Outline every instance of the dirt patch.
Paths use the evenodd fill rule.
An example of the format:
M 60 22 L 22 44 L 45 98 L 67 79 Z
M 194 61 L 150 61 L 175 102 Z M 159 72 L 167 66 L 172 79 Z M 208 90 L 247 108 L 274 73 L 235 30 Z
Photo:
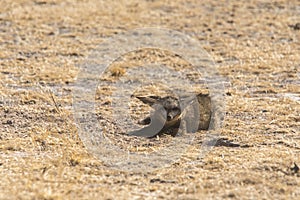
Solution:
M 300 166 L 300 115 L 299 99 L 300 95 L 300 44 L 299 40 L 300 6 L 299 1 L 276 1 L 268 2 L 255 0 L 247 2 L 233 1 L 228 2 L 216 1 L 108 1 L 37 1 L 21 0 L 17 1 L 3 0 L 0 5 L 0 199 L 7 199 L 100 199 L 154 199 L 250 199 L 299 199 L 300 175 L 296 166 Z M 72 109 L 73 91 L 80 65 L 100 43 L 110 36 L 140 27 L 164 27 L 180 31 L 197 39 L 216 62 L 217 69 L 225 79 L 226 118 L 215 147 L 203 157 L 198 157 L 206 131 L 199 131 L 180 160 L 153 172 L 142 173 L 124 172 L 113 169 L 108 165 L 90 154 L 80 140 Z M 189 65 L 176 55 L 148 50 L 148 52 L 131 52 L 113 63 L 102 80 L 108 81 L 103 85 L 99 85 L 95 101 L 98 105 L 97 114 L 102 125 L 108 126 L 107 133 L 119 145 L 128 150 L 146 151 L 160 148 L 173 138 L 168 136 L 150 139 L 118 137 L 123 130 L 114 129 L 114 122 L 105 117 L 110 115 L 109 107 L 114 100 L 109 97 L 116 91 L 113 86 L 113 82 L 123 77 L 134 66 L 155 60 L 177 70 L 189 69 Z M 132 99 L 132 118 L 137 121 L 148 113 L 150 108 Z M 189 74 L 190 79 L 198 79 L 197 74 Z M 205 84 L 198 88 L 207 90 Z

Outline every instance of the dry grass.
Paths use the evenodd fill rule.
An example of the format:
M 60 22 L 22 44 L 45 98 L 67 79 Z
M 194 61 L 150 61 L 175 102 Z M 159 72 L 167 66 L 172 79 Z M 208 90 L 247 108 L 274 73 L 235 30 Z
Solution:
M 245 1 L 165 1 L 67 1 L 58 0 L 44 1 L 20 0 L 16 1 L 2 0 L 0 6 L 0 199 L 170 199 L 300 199 L 300 172 L 295 169 L 294 164 L 300 165 L 300 107 L 299 103 L 300 85 L 300 35 L 296 25 L 300 20 L 300 5 L 298 0 L 287 1 L 279 0 L 271 2 L 261 0 Z M 186 33 L 198 39 L 204 48 L 216 62 L 220 74 L 226 77 L 226 118 L 220 136 L 241 146 L 233 147 L 222 144 L 212 149 L 204 158 L 198 158 L 198 153 L 202 143 L 204 132 L 198 132 L 188 150 L 181 159 L 166 167 L 153 172 L 142 173 L 124 172 L 113 169 L 105 163 L 89 154 L 79 138 L 72 111 L 72 88 L 79 70 L 79 65 L 99 43 L 108 37 L 124 31 L 145 26 L 165 27 Z M 129 68 L 121 68 L 125 64 L 130 67 L 133 61 L 149 61 L 158 54 L 148 52 L 148 57 L 143 57 L 137 52 L 128 55 L 127 59 L 116 61 L 109 74 L 114 79 L 123 76 Z M 179 58 L 173 59 L 163 61 L 174 63 L 174 68 L 189 67 Z M 113 88 L 99 88 L 99 101 L 103 101 L 101 94 L 109 95 Z M 147 141 L 154 148 L 165 144 L 160 140 Z M 108 106 L 112 99 L 106 98 Z

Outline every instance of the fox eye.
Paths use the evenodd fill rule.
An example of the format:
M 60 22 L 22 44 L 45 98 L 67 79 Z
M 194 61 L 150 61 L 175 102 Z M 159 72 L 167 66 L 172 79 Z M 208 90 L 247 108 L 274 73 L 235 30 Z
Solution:
M 175 113 L 173 112 L 180 112 L 182 110 L 180 108 L 176 107 L 174 108 L 173 109 L 172 107 L 171 112 Z

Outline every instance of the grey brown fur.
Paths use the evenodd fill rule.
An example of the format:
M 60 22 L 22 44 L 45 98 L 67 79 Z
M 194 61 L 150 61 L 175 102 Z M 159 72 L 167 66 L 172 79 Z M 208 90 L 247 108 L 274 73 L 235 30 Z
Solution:
M 179 129 L 184 129 L 184 132 L 195 132 L 198 130 L 207 130 L 209 127 L 211 116 L 212 109 L 211 108 L 211 99 L 208 94 L 203 94 L 199 93 L 201 94 L 197 94 L 195 98 L 186 98 L 180 101 L 178 98 L 171 96 L 162 97 L 154 96 L 138 96 L 136 97 L 144 103 L 150 106 L 161 105 L 156 107 L 154 113 L 148 117 L 138 122 L 143 125 L 149 125 L 141 129 L 135 131 L 129 132 L 129 135 L 139 136 L 146 137 L 153 137 L 159 134 L 165 133 L 167 132 L 174 136 L 176 135 Z M 156 131 L 157 127 L 162 127 L 158 132 Z

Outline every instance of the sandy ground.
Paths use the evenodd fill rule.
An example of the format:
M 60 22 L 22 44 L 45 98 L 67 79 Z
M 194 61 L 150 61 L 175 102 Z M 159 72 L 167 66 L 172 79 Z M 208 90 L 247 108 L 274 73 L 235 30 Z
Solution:
M 14 1 L 2 0 L 0 4 L 0 193 L 0 199 L 300 199 L 300 173 L 296 166 L 300 166 L 300 55 L 300 2 L 296 0 L 258 1 L 200 1 L 196 0 L 182 1 L 131 0 L 127 1 L 105 1 L 19 0 Z M 161 27 L 179 31 L 196 38 L 215 61 L 217 70 L 225 79 L 226 118 L 219 136 L 225 141 L 231 141 L 236 145 L 220 142 L 202 158 L 197 157 L 205 131 L 198 131 L 187 152 L 178 160 L 163 168 L 150 172 L 126 172 L 115 169 L 100 159 L 95 158 L 85 147 L 79 138 L 72 108 L 72 93 L 80 65 L 100 43 L 109 37 L 133 29 L 142 27 Z M 163 137 L 159 139 L 143 140 L 149 144 L 147 148 L 155 148 L 171 138 Z M 118 76 L 124 74 L 122 70 L 112 70 L 112 74 Z M 127 143 L 121 143 L 125 149 Z

